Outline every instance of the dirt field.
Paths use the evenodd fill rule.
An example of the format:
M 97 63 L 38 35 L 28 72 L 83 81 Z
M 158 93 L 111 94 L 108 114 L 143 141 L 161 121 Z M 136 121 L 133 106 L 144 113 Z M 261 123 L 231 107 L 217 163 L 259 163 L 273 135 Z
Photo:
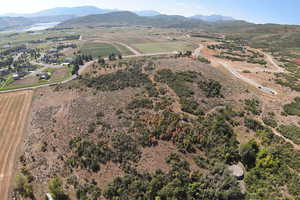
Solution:
M 0 94 L 0 119 L 1 117 L 0 126 L 0 183 L 0 200 L 7 200 L 10 186 L 13 179 L 13 174 L 14 164 L 18 150 L 18 148 L 22 140 L 25 126 L 32 99 L 32 91 L 23 91 L 25 92 L 20 92 L 5 94 Z

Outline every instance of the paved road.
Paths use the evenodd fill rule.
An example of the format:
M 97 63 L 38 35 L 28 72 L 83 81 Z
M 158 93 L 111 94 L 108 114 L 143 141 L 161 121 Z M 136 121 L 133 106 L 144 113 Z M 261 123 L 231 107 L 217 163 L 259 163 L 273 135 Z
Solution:
M 38 74 L 49 68 L 56 69 L 64 68 L 66 66 L 60 65 L 54 65 L 43 63 L 36 62 L 34 61 L 29 62 L 34 65 L 38 65 L 43 66 L 45 67 L 40 68 L 33 72 L 27 75 L 26 77 L 36 76 Z
M 53 83 L 31 87 L 16 89 L 1 91 L 0 90 L 0 95 L 1 93 L 18 92 L 16 91 L 30 90 L 45 87 L 66 83 L 77 78 L 77 75 L 74 75 L 68 79 L 61 82 Z M 152 56 L 169 55 L 174 55 L 178 52 L 161 52 L 159 53 L 143 54 L 137 55 L 123 56 L 123 58 L 127 58 L 144 57 Z M 44 67 L 40 69 L 53 68 L 61 68 L 65 66 L 59 65 L 55 65 L 39 63 L 33 62 L 33 63 L 41 65 L 44 65 Z M 79 70 L 79 74 L 82 74 L 85 70 L 90 65 L 94 62 L 97 62 L 95 61 L 91 61 L 86 63 L 82 66 L 81 66 Z M 105 58 L 105 60 L 108 60 L 108 58 Z

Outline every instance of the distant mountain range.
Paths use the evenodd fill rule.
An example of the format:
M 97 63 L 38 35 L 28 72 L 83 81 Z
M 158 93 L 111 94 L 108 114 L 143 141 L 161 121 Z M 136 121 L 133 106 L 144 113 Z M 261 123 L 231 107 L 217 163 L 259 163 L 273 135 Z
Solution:
M 126 11 L 122 11 L 111 9 L 103 9 L 93 6 L 83 6 L 79 7 L 63 7 L 53 8 L 34 13 L 28 14 L 7 14 L 0 16 L 0 30 L 3 30 L 18 27 L 32 25 L 36 23 L 61 22 L 67 21 L 70 23 L 76 22 L 78 17 L 78 20 L 85 20 L 85 18 L 82 19 L 81 17 L 87 17 L 86 19 L 92 18 L 97 18 L 97 16 L 89 17 L 91 15 L 95 15 L 108 14 L 109 17 L 116 17 L 115 23 L 122 24 L 149 25 L 156 25 L 166 23 L 165 26 L 176 27 L 199 27 L 199 20 L 207 22 L 227 21 L 235 19 L 230 17 L 226 17 L 219 15 L 206 16 L 202 15 L 198 15 L 188 18 L 181 16 L 173 16 L 163 15 L 156 11 L 150 10 L 134 11 L 130 12 Z M 122 16 L 116 16 L 123 12 L 125 19 L 122 19 Z M 126 20 L 131 18 L 133 22 Z M 153 17 L 151 18 L 142 18 L 144 17 Z M 109 22 L 108 18 L 105 22 Z M 114 13 L 120 13 L 118 14 L 112 14 Z
M 63 16 L 76 17 L 80 17 L 90 15 L 100 14 L 104 14 L 114 12 L 119 12 L 122 10 L 108 9 L 103 9 L 93 6 L 83 6 L 79 7 L 63 7 L 53 8 L 30 14 L 16 14 L 12 13 L 3 15 L 3 16 L 10 17 L 22 17 L 31 18 L 44 17 Z M 196 19 L 200 19 L 204 21 L 215 22 L 213 21 L 218 21 L 235 20 L 232 18 L 219 15 L 213 15 L 209 16 L 201 15 L 196 15 L 190 18 Z M 161 13 L 153 10 L 143 10 L 139 11 L 131 11 L 134 13 L 140 16 L 154 16 L 161 15 Z
M 90 15 L 99 14 L 103 14 L 120 11 L 121 10 L 111 9 L 103 9 L 93 6 L 82 6 L 80 7 L 61 7 L 53 8 L 30 14 L 17 14 L 11 13 L 5 14 L 2 16 L 13 17 L 22 17 L 31 18 L 40 17 L 65 16 L 69 16 L 78 17 Z M 156 11 L 148 10 L 143 10 L 141 11 L 134 11 L 137 15 L 144 16 L 151 16 L 160 15 L 160 13 Z
M 242 28 L 244 27 L 248 27 L 255 24 L 253 24 L 243 21 L 233 21 L 229 20 L 225 21 L 207 22 L 200 19 L 194 18 L 190 18 L 182 16 L 176 15 L 166 15 L 144 16 L 140 16 L 132 12 L 126 11 L 119 12 L 113 12 L 104 14 L 90 15 L 76 18 L 65 21 L 57 26 L 63 28 L 97 27 L 114 26 L 147 26 L 163 28 L 178 28 L 195 29 L 212 30 L 221 27 L 224 29 L 228 28 L 229 29 L 238 27 Z
M 225 21 L 232 21 L 236 20 L 234 18 L 220 15 L 211 15 L 207 16 L 203 15 L 196 15 L 189 18 L 195 19 L 198 19 L 209 22 Z

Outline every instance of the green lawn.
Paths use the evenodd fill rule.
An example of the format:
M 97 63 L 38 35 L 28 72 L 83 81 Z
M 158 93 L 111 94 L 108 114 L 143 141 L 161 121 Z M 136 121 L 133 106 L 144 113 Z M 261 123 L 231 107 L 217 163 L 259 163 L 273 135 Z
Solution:
M 83 44 L 80 49 L 83 54 L 91 55 L 95 58 L 100 57 L 98 56 L 105 57 L 106 57 L 113 53 L 116 54 L 120 54 L 120 50 L 119 52 L 112 44 L 102 43 L 85 43 L 87 44 Z
M 132 46 L 144 53 L 154 53 L 163 52 L 182 51 L 193 50 L 198 47 L 197 46 L 196 44 L 191 44 L 187 42 L 179 41 L 172 41 L 168 42 L 160 42 L 146 43 L 132 44 Z

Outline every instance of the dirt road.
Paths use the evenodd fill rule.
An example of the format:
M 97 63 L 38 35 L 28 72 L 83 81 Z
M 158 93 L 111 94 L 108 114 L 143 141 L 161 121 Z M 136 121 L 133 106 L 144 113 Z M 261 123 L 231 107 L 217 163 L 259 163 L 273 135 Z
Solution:
M 225 61 L 215 58 L 208 58 L 211 62 L 212 65 L 217 66 L 215 65 L 220 65 L 223 67 L 237 78 L 255 87 L 261 91 L 265 93 L 273 95 L 277 95 L 278 93 L 277 91 L 271 88 L 269 88 L 265 87 L 258 83 L 254 80 L 247 78 L 240 74 L 236 69 L 232 67 Z M 201 43 L 199 46 L 200 47 L 196 49 L 193 55 L 194 56 L 196 57 L 201 55 L 201 52 L 204 47 Z M 270 56 L 268 59 L 272 59 L 269 61 L 273 63 L 278 67 L 280 68 L 273 60 Z M 276 73 L 278 70 L 277 68 Z M 268 56 L 267 53 L 266 56 Z M 274 72 L 276 71 L 271 71 Z
M 25 127 L 27 121 L 27 117 L 29 112 L 32 99 L 33 91 L 23 91 L 19 92 L 4 94 L 0 94 L 0 148 L 0 200 L 7 200 L 9 191 L 11 184 L 14 179 L 13 174 L 14 164 L 16 159 L 17 153 L 22 140 Z
M 214 61 L 217 63 L 221 65 L 236 77 L 241 80 L 255 87 L 261 91 L 265 93 L 273 95 L 277 95 L 279 93 L 275 90 L 267 87 L 265 87 L 261 85 L 255 81 L 251 79 L 247 78 L 243 76 L 236 70 L 228 64 L 226 62 L 222 61 Z
M 134 48 L 124 43 L 118 42 L 117 43 L 119 44 L 126 47 L 127 48 L 136 55 L 140 55 L 143 54 Z

